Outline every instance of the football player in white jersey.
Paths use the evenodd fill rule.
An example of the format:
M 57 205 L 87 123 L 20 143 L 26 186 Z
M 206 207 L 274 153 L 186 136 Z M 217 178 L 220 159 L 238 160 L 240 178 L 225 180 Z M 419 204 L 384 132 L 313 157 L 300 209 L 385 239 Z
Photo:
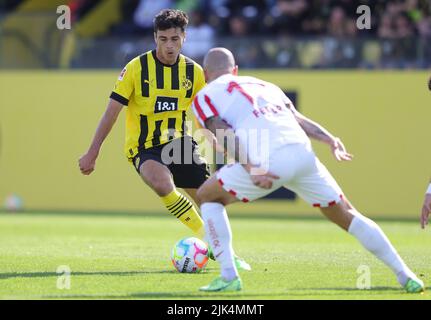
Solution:
M 429 221 L 429 216 L 431 213 L 431 180 L 430 178 L 430 183 L 427 189 L 424 200 L 422 208 L 421 220 L 421 224 L 422 228 L 425 228 Z M 431 75 L 428 81 L 428 87 L 431 92 Z
M 429 216 L 431 213 L 431 180 L 426 192 L 425 197 L 423 204 L 422 211 L 421 220 L 421 224 L 422 228 L 425 228 L 429 221 Z M 431 89 L 431 77 L 430 79 L 430 91 Z
M 427 189 L 424 200 L 422 208 L 421 220 L 421 224 L 422 228 L 425 228 L 429 221 L 429 216 L 431 213 L 431 180 L 430 178 L 430 183 Z M 431 75 L 428 81 L 428 87 L 431 92 Z
M 395 274 L 399 283 L 409 292 L 423 292 L 424 283 L 409 269 L 378 225 L 358 212 L 343 195 L 341 189 L 326 168 L 317 158 L 312 149 L 309 137 L 316 139 L 329 145 L 337 161 L 351 160 L 352 156 L 347 152 L 341 141 L 318 124 L 310 120 L 298 112 L 290 101 L 278 87 L 270 83 L 251 77 L 236 76 L 238 70 L 231 52 L 224 48 L 214 48 L 209 51 L 204 60 L 204 70 L 208 85 L 199 92 L 193 103 L 193 110 L 200 123 L 216 135 L 222 131 L 234 138 L 234 143 L 227 150 L 236 162 L 230 165 L 225 165 L 199 188 L 197 194 L 201 204 L 202 217 L 205 222 L 206 237 L 213 250 L 214 255 L 221 266 L 221 276 L 199 290 L 206 291 L 239 291 L 243 286 L 233 259 L 232 234 L 225 206 L 238 201 L 248 202 L 262 197 L 281 187 L 287 187 L 313 206 L 318 207 L 327 218 L 357 238 L 361 244 L 389 267 Z

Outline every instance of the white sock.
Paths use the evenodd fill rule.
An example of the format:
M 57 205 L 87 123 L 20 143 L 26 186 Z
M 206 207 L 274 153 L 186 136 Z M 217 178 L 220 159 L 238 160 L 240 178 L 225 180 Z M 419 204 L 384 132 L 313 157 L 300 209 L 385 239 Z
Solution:
M 391 268 L 396 275 L 399 283 L 404 286 L 409 278 L 417 278 L 404 262 L 381 229 L 375 222 L 361 215 L 357 215 L 353 219 L 349 227 L 348 232 L 357 238 L 363 246 Z
M 216 259 L 220 264 L 221 268 L 221 275 L 225 280 L 230 281 L 239 276 L 234 261 L 234 254 L 232 246 L 232 235 L 230 225 L 225 208 L 221 203 L 209 202 L 201 204 L 201 213 L 205 225 L 206 237 L 213 251 L 213 253 Z

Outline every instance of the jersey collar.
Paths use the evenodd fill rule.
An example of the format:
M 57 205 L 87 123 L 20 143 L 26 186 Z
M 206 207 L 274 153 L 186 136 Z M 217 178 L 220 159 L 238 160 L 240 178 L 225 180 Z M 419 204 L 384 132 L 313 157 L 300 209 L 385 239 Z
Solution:
M 179 63 L 181 54 L 179 54 L 175 63 L 171 65 L 165 64 L 160 61 L 157 57 L 156 55 L 156 51 L 155 49 L 151 51 L 153 57 L 156 62 L 157 63 L 166 67 L 171 67 L 175 66 Z

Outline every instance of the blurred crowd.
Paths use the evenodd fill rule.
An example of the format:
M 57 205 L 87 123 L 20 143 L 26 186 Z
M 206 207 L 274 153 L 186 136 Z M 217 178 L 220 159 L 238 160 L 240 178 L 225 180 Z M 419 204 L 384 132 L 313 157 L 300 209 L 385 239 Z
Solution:
M 0 0 L 0 14 L 5 14 L 14 10 L 22 1 L 23 0 Z
M 148 0 L 121 0 L 120 10 L 122 15 L 122 21 L 111 27 L 105 38 L 112 37 L 126 39 L 152 37 L 154 16 L 163 8 L 177 8 L 187 12 L 190 19 L 184 53 L 200 62 L 207 50 L 216 45 L 226 46 L 235 52 L 241 64 L 246 67 L 266 67 L 270 66 L 319 68 L 324 67 L 336 68 L 353 67 L 418 67 L 423 68 L 431 66 L 431 0 L 364 0 L 360 1 L 346 0 Z M 101 0 L 70 0 L 65 2 L 71 7 L 74 21 L 80 18 Z M 361 4 L 370 7 L 370 29 L 360 29 L 357 25 L 358 18 L 363 12 L 356 11 Z M 21 1 L 17 0 L 0 0 L 0 11 L 11 10 Z
M 371 28 L 368 33 L 374 34 L 382 38 L 402 38 L 414 34 L 427 36 L 431 34 L 431 2 L 427 0 L 380 1 L 376 0 L 355 1 L 351 0 L 157 0 L 124 0 L 122 7 L 124 19 L 122 25 L 114 31 L 121 32 L 135 32 L 140 33 L 151 32 L 153 16 L 161 9 L 169 7 L 182 9 L 190 14 L 192 25 L 209 27 L 218 35 L 263 35 L 286 34 L 297 36 L 308 35 L 328 35 L 338 37 L 354 37 L 362 35 L 356 26 L 356 20 L 359 15 L 356 11 L 359 5 L 366 5 L 370 8 L 372 20 Z
M 415 58 L 419 49 L 426 53 L 429 48 L 418 48 L 417 38 L 431 38 L 431 0 L 384 1 L 376 0 L 355 1 L 351 0 L 157 0 L 122 0 L 123 21 L 112 28 L 111 33 L 119 36 L 136 35 L 143 36 L 153 34 L 152 23 L 154 15 L 162 9 L 168 7 L 181 9 L 189 13 L 190 21 L 185 52 L 199 61 L 209 48 L 215 45 L 231 46 L 245 67 L 265 67 L 268 60 L 275 61 L 277 65 L 286 67 L 305 65 L 318 68 L 322 66 L 336 67 L 367 66 L 379 62 L 379 67 L 409 67 L 409 62 L 414 60 L 413 64 L 427 64 L 426 59 L 419 61 Z M 358 5 L 366 5 L 370 8 L 371 18 L 370 29 L 358 29 L 356 20 L 364 12 L 357 13 Z M 320 38 L 320 42 L 296 42 L 297 38 L 306 39 Z M 375 38 L 379 41 L 378 45 L 365 43 L 363 39 Z M 276 44 L 266 41 L 277 38 Z M 260 40 L 250 41 L 250 36 Z M 365 53 L 367 59 L 361 59 Z
M 431 32 L 431 2 L 427 0 L 394 0 L 390 1 L 368 0 L 363 1 L 343 0 L 157 0 L 122 0 L 123 22 L 113 30 L 117 33 L 135 33 L 144 34 L 152 31 L 152 21 L 155 14 L 163 8 L 177 8 L 188 12 L 191 16 L 192 26 L 210 28 L 216 35 L 263 35 L 286 34 L 297 36 L 308 35 L 326 35 L 338 37 L 356 37 L 364 34 L 356 26 L 356 21 L 359 15 L 357 9 L 359 5 L 367 5 L 370 9 L 372 20 L 371 28 L 367 33 L 376 35 L 382 38 L 403 38 L 414 34 L 429 36 Z

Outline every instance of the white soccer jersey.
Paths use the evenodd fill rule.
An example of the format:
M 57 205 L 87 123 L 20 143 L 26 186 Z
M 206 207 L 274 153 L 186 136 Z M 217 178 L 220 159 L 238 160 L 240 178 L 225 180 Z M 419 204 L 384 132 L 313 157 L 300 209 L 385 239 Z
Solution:
M 247 152 L 251 162 L 257 164 L 267 162 L 269 155 L 281 147 L 288 144 L 310 144 L 309 139 L 296 120 L 292 112 L 286 105 L 292 103 L 280 88 L 273 84 L 248 76 L 237 76 L 226 74 L 211 82 L 198 93 L 192 105 L 193 110 L 200 123 L 204 126 L 205 120 L 213 116 L 219 116 L 234 130 L 242 145 L 247 147 Z
M 291 103 L 279 87 L 267 82 L 251 77 L 234 76 L 229 74 L 220 77 L 203 88 L 197 95 L 193 103 L 193 109 L 200 122 L 204 127 L 205 120 L 213 116 L 219 116 L 233 128 L 242 145 L 248 147 L 248 156 L 253 164 L 264 165 L 266 169 L 281 178 L 274 180 L 272 189 L 264 189 L 254 185 L 249 174 L 241 164 L 226 165 L 217 171 L 216 176 L 223 189 L 232 194 L 243 202 L 253 201 L 270 193 L 281 187 L 285 187 L 293 191 L 310 204 L 317 207 L 326 207 L 338 203 L 342 197 L 341 189 L 323 164 L 318 160 L 313 151 L 309 139 L 296 120 L 293 113 L 286 105 Z M 268 141 L 264 141 L 267 135 Z

